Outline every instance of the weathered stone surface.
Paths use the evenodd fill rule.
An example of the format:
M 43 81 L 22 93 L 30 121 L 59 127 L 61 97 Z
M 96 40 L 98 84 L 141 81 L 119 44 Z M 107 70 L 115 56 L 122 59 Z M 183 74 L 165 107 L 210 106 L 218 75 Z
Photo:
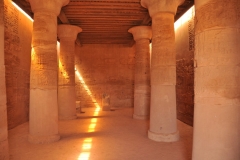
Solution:
M 48 143 L 53 142 L 59 140 L 60 136 L 58 134 L 58 110 L 57 95 L 58 73 L 57 48 L 57 16 L 59 13 L 62 6 L 66 4 L 67 0 L 55 0 L 46 2 L 42 0 L 30 0 L 31 7 L 34 13 L 33 33 L 32 42 L 31 66 L 30 91 L 30 107 L 29 130 L 29 141 L 32 143 Z
M 31 4 L 31 8 L 34 13 L 39 12 L 39 11 L 42 12 L 46 11 L 47 12 L 49 11 L 55 14 L 55 16 L 58 16 L 62 7 L 68 4 L 70 0 L 52 0 L 48 1 L 42 0 L 29 0 L 30 4 Z
M 4 6 L 4 1 L 0 1 L 0 74 L 1 72 L 0 77 L 0 159 L 3 160 L 8 160 L 9 158 L 8 146 L 8 142 L 7 117 L 7 110 L 6 95 L 5 76 L 4 54 L 4 14 L 3 10 Z
M 82 31 L 82 29 L 76 26 L 70 25 L 58 25 L 58 36 L 60 39 L 60 51 L 59 58 L 58 79 L 58 109 L 59 119 L 72 119 L 76 118 L 76 107 L 75 84 L 75 41 L 77 37 L 78 33 Z
M 175 23 L 175 32 L 176 52 L 176 56 L 177 64 L 176 62 L 177 74 L 176 94 L 177 108 L 177 118 L 182 121 L 190 125 L 193 125 L 194 103 L 194 49 L 195 45 L 194 44 L 195 40 L 194 29 L 194 22 L 195 12 L 194 8 L 187 12 L 190 13 L 181 18 L 176 22 Z
M 176 123 L 176 62 L 175 44 L 174 23 L 174 15 L 179 4 L 183 2 L 182 0 L 164 1 L 166 0 L 152 0 L 148 1 L 144 0 L 141 3 L 143 7 L 148 8 L 150 15 L 152 18 L 152 43 L 151 66 L 151 96 L 150 105 L 151 103 L 150 112 L 150 127 L 148 133 L 149 138 L 155 141 L 172 142 L 178 140 L 179 136 Z
M 196 11 L 196 47 L 195 56 L 196 60 L 195 77 L 195 104 L 194 127 L 193 160 L 212 159 L 212 160 L 227 159 L 240 159 L 240 124 L 240 96 L 239 89 L 240 70 L 239 66 L 240 60 L 239 49 L 240 35 L 239 31 L 240 27 L 240 1 L 236 0 L 231 0 L 227 2 L 222 0 L 206 0 L 202 2 L 197 0 Z
M 10 129 L 15 127 L 18 125 L 28 121 L 29 113 L 29 94 L 30 64 L 31 42 L 32 22 L 23 15 L 13 6 L 9 0 L 4 0 L 4 11 L 4 46 L 6 73 L 6 85 L 7 99 L 8 121 L 8 128 Z
M 133 118 L 138 119 L 147 119 L 149 118 L 150 106 L 150 45 L 149 47 L 150 40 L 152 36 L 152 32 L 151 27 L 147 26 L 138 26 L 130 29 L 129 30 L 130 33 L 132 33 L 136 42 L 135 49 L 135 64 L 134 73 L 135 71 L 134 80 L 134 109 Z
M 151 17 L 152 17 L 156 14 L 160 12 L 166 12 L 171 13 L 175 15 L 177 10 L 177 7 L 185 1 L 183 0 L 141 0 L 141 5 L 149 10 L 149 13 Z
M 175 88 L 176 82 L 176 68 L 175 49 L 174 40 L 175 42 L 174 27 L 173 28 L 174 20 L 174 15 L 169 13 L 158 13 L 153 18 L 153 23 L 152 28 L 153 32 L 152 47 L 151 72 L 151 96 L 150 121 L 149 138 L 150 138 L 156 141 L 163 141 L 167 142 L 174 141 L 178 140 L 179 137 L 176 124 L 176 92 Z M 172 136 L 166 136 L 170 134 Z
M 78 76 L 76 76 L 76 90 L 77 100 L 81 102 L 81 107 L 96 107 L 96 105 L 101 106 L 102 94 L 106 92 L 110 95 L 111 99 L 111 107 L 115 108 L 128 107 L 133 107 L 133 98 L 134 78 L 134 74 L 133 69 L 135 60 L 134 47 L 129 48 L 123 47 L 119 45 L 83 45 L 82 47 L 76 46 L 76 62 L 77 69 L 81 75 L 81 76 L 84 81 L 80 81 Z
M 111 110 L 110 99 L 110 95 L 109 95 L 105 93 L 102 95 L 102 110 L 105 111 L 110 111 Z
M 8 160 L 9 158 L 9 150 L 8 145 L 9 147 L 8 143 L 8 140 L 3 140 L 5 141 L 0 141 L 0 159 L 3 160 Z

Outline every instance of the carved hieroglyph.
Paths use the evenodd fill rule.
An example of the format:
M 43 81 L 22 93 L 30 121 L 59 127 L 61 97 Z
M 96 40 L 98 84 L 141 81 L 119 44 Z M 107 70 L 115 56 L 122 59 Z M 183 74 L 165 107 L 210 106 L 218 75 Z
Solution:
M 231 0 L 227 1 L 221 0 L 196 0 L 196 20 L 195 57 L 196 61 L 195 76 L 195 103 L 194 126 L 193 155 L 193 160 L 198 160 L 209 159 L 213 160 L 228 159 L 240 159 L 240 111 L 240 53 L 239 55 L 240 47 L 240 0 Z
M 177 141 L 179 138 L 179 134 L 177 129 L 176 118 L 176 88 L 175 90 L 176 82 L 176 66 L 175 45 L 174 22 L 174 15 L 178 6 L 184 1 L 182 0 L 142 0 L 141 3 L 143 7 L 148 8 L 150 16 L 152 17 L 152 44 L 151 67 L 151 88 L 150 127 L 148 133 L 148 137 L 153 140 L 158 141 L 168 142 Z
M 58 36 L 60 40 L 60 51 L 59 58 L 58 79 L 58 109 L 59 119 L 72 119 L 76 118 L 76 107 L 75 103 L 76 99 L 75 92 L 75 56 L 75 41 L 78 34 L 78 33 L 82 31 L 82 29 L 76 26 L 70 25 L 59 25 L 58 28 Z
M 193 6 L 191 9 L 187 11 L 186 15 L 177 20 L 175 24 L 175 30 L 176 58 L 177 62 L 176 65 L 177 73 L 176 71 L 177 77 L 176 93 L 177 111 L 177 118 L 185 123 L 189 124 L 189 125 L 193 126 L 194 104 L 194 49 L 194 43 L 195 39 L 194 34 L 194 20 L 195 10 Z M 176 24 L 180 24 L 181 23 L 180 27 Z M 187 17 L 187 21 L 186 23 L 186 19 Z
M 34 18 L 32 40 L 31 68 L 30 89 L 30 104 L 29 137 L 29 141 L 33 143 L 47 143 L 59 140 L 60 136 L 58 134 L 58 116 L 57 93 L 57 88 L 58 68 L 56 44 L 57 44 L 57 17 L 60 11 L 61 7 L 67 4 L 70 0 L 53 0 L 49 1 L 39 0 L 29 0 L 31 5 L 32 10 L 34 13 Z
M 135 66 L 134 73 L 135 71 L 134 82 L 134 109 L 133 118 L 138 119 L 147 119 L 149 118 L 150 106 L 150 49 L 149 45 L 152 34 L 151 27 L 149 26 L 138 26 L 130 29 L 129 30 L 130 33 L 132 33 L 136 42 L 135 49 L 136 47 L 135 58 Z

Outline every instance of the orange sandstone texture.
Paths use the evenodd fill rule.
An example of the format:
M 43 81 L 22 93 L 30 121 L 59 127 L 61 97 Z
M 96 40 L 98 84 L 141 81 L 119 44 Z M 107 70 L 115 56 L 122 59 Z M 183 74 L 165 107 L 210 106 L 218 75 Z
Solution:
M 58 111 L 59 119 L 72 119 L 76 118 L 76 106 L 75 85 L 75 41 L 77 37 L 78 33 L 82 31 L 82 29 L 76 26 L 70 25 L 59 25 L 58 28 L 58 36 L 60 40 L 60 51 L 59 58 L 58 79 Z
M 31 68 L 30 89 L 30 107 L 29 130 L 29 141 L 33 143 L 47 143 L 59 140 L 60 136 L 58 134 L 58 114 L 57 91 L 58 67 L 56 46 L 57 42 L 57 17 L 60 12 L 61 7 L 65 5 L 70 1 L 66 0 L 55 0 L 51 1 L 35 0 L 30 0 L 31 8 L 34 13 L 33 33 L 32 42 Z
M 155 141 L 159 141 L 168 142 L 177 141 L 179 138 L 179 133 L 177 128 L 176 119 L 176 60 L 175 45 L 174 22 L 174 17 L 177 7 L 184 1 L 176 0 L 172 1 L 158 0 L 152 0 L 150 1 L 144 0 L 140 3 L 146 8 L 148 8 L 150 16 L 152 17 L 152 44 L 151 67 L 151 88 L 150 127 L 148 133 L 149 138 Z
M 7 114 L 6 95 L 5 76 L 4 54 L 4 16 L 3 7 L 4 2 L 2 1 L 0 1 L 0 74 L 1 72 L 0 77 L 0 159 L 3 160 L 7 160 L 9 159 L 8 146 L 8 139 L 7 120 Z
M 76 67 L 84 82 L 80 80 L 78 76 L 76 76 L 76 89 L 77 101 L 81 101 L 81 107 L 92 107 L 101 106 L 102 98 L 103 94 L 106 94 L 110 96 L 110 107 L 114 108 L 133 107 L 133 99 L 134 77 L 134 68 L 135 56 L 134 47 L 127 47 L 120 45 L 107 44 L 105 45 L 88 45 L 76 46 Z
M 136 42 L 135 49 L 135 65 L 134 70 L 135 74 L 134 79 L 134 109 L 133 118 L 138 119 L 147 119 L 149 118 L 150 106 L 150 47 L 149 45 L 152 34 L 151 27 L 147 26 L 138 26 L 130 29 L 129 30 L 130 33 L 132 33 Z
M 195 75 L 195 104 L 194 125 L 193 160 L 198 160 L 209 159 L 214 160 L 229 159 L 236 160 L 240 159 L 240 91 L 240 70 L 239 66 L 240 62 L 240 44 L 239 46 L 240 38 L 240 0 L 234 0 L 224 1 L 222 0 L 196 0 L 196 25 L 195 40 L 196 44 L 195 55 L 196 62 Z
M 176 53 L 176 62 L 177 60 L 176 66 L 177 72 L 176 91 L 177 113 L 177 118 L 185 123 L 186 123 L 192 126 L 193 125 L 194 103 L 194 38 L 195 40 L 194 33 L 194 7 L 193 9 L 188 16 L 189 17 L 187 21 L 183 18 L 180 18 L 177 23 L 182 25 L 178 26 L 176 25 L 175 31 Z M 185 20 L 187 22 L 183 23 Z
M 4 48 L 6 76 L 6 84 L 7 100 L 8 122 L 8 128 L 11 129 L 23 123 L 28 121 L 29 117 L 29 98 L 30 68 L 31 42 L 32 35 L 32 22 L 27 18 L 12 5 L 10 0 L 4 0 L 4 17 Z

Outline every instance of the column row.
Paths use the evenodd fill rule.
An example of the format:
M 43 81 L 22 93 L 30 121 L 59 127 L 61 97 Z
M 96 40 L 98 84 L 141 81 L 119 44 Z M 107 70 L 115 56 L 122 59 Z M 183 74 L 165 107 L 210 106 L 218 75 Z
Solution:
M 196 15 L 195 38 L 195 88 L 194 134 L 193 143 L 193 153 L 192 157 L 194 160 L 211 159 L 216 160 L 227 159 L 231 159 L 235 160 L 240 159 L 240 119 L 239 80 L 240 71 L 239 67 L 240 59 L 239 55 L 240 47 L 239 43 L 240 41 L 240 11 L 239 13 L 240 4 L 239 0 L 230 0 L 226 6 L 226 1 L 212 0 L 195 0 Z M 167 1 L 165 0 L 141 0 L 142 7 L 148 8 L 150 16 L 152 17 L 152 45 L 151 72 L 150 125 L 148 136 L 151 140 L 169 142 L 178 140 L 179 136 L 176 125 L 176 93 L 175 89 L 176 81 L 176 67 L 174 39 L 174 17 L 177 7 L 184 1 L 180 0 Z
M 31 67 L 30 86 L 30 107 L 29 130 L 29 141 L 33 143 L 47 143 L 57 141 L 60 137 L 58 133 L 58 119 L 69 119 L 76 118 L 75 96 L 72 95 L 75 94 L 75 78 L 74 57 L 75 41 L 77 34 L 82 31 L 79 27 L 67 25 L 61 25 L 57 27 L 57 16 L 59 15 L 61 7 L 68 4 L 69 0 L 53 0 L 49 1 L 37 0 L 30 0 L 31 7 L 34 14 L 34 18 L 32 40 Z M 61 43 L 60 50 L 59 62 L 58 63 L 57 50 L 57 33 Z

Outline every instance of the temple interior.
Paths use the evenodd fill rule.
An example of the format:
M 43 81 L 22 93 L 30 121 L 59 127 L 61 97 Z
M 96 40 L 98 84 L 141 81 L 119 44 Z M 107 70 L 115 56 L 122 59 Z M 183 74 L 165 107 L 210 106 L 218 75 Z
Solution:
M 0 3 L 0 156 L 0 160 L 133 160 L 240 160 L 240 0 L 220 0 L 86 0 L 3 0 Z

